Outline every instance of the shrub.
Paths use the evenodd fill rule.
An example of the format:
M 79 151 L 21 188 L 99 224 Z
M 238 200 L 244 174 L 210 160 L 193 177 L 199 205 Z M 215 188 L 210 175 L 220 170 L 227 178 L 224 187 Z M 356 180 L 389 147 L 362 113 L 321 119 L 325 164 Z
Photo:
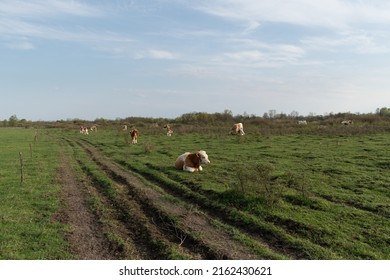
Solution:
M 248 165 L 239 165 L 237 168 L 236 179 L 237 177 L 237 183 L 233 187 L 233 191 L 238 192 L 245 195 L 253 196 L 257 196 L 261 197 L 264 202 L 269 206 L 276 204 L 280 200 L 282 193 L 283 187 L 284 187 L 280 180 L 273 180 L 272 172 L 274 171 L 274 165 L 267 163 L 260 163 L 248 168 Z

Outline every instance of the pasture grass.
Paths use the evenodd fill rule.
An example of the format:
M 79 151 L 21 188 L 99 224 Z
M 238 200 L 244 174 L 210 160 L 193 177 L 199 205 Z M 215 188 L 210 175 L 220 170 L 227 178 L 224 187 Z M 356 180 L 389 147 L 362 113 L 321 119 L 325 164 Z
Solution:
M 37 131 L 33 129 L 9 129 L 1 128 L 0 133 L 0 141 L 1 145 L 0 154 L 0 196 L 1 200 L 0 207 L 0 259 L 67 259 L 71 257 L 67 251 L 67 245 L 64 241 L 64 236 L 66 229 L 64 225 L 56 222 L 53 216 L 56 212 L 60 205 L 59 198 L 59 186 L 56 181 L 55 173 L 58 167 L 60 147 L 56 141 L 49 137 L 42 131 Z M 24 179 L 21 183 L 19 152 L 23 154 L 24 170 Z M 32 148 L 30 154 L 30 143 Z
M 390 259 L 390 254 L 390 177 L 388 173 L 390 168 L 389 133 L 352 134 L 340 132 L 328 135 L 312 134 L 265 135 L 248 133 L 242 137 L 229 136 L 218 133 L 208 135 L 199 133 L 175 134 L 171 138 L 164 135 L 141 133 L 138 145 L 127 144 L 120 134 L 108 130 L 84 139 L 99 148 L 109 157 L 142 174 L 175 186 L 198 192 L 219 204 L 235 208 L 240 215 L 237 219 L 244 219 L 245 214 L 249 217 L 247 223 L 259 223 L 270 228 L 293 247 L 303 251 L 311 247 L 309 258 L 378 259 Z M 211 164 L 203 166 L 203 172 L 193 174 L 176 170 L 174 164 L 176 157 L 186 151 L 194 151 L 203 149 L 208 153 Z M 144 143 L 153 149 L 145 149 Z
M 181 196 L 222 212 L 227 213 L 226 222 L 254 229 L 269 242 L 270 248 L 275 244 L 297 252 L 295 256 L 281 251 L 271 253 L 282 258 L 335 259 L 390 259 L 390 149 L 390 133 L 373 130 L 365 134 L 363 129 L 353 133 L 344 128 L 330 128 L 320 133 L 307 133 L 300 128 L 294 133 L 262 133 L 257 130 L 238 137 L 217 131 L 206 134 L 194 131 L 176 132 L 168 138 L 163 131 L 159 133 L 142 130 L 137 145 L 130 144 L 127 135 L 121 131 L 107 127 L 89 135 L 82 135 L 72 130 L 40 129 L 0 128 L 1 155 L 0 168 L 0 259 L 72 259 L 64 237 L 67 231 L 66 226 L 53 219 L 60 206 L 59 195 L 60 189 L 56 176 L 59 165 L 59 155 L 64 150 L 61 136 L 88 142 L 98 148 L 108 157 L 140 175 L 146 182 L 159 183 L 179 192 Z M 203 166 L 203 172 L 193 174 L 174 169 L 175 158 L 186 151 L 202 150 L 208 153 L 211 164 Z M 89 173 L 100 185 L 105 186 L 106 196 L 115 200 L 117 195 L 111 181 L 80 150 L 74 157 L 83 162 L 84 169 L 81 173 Z M 19 151 L 24 155 L 24 182 L 20 181 Z M 251 239 L 232 228 L 235 235 L 250 245 Z M 104 206 L 95 204 L 97 211 L 105 211 Z M 112 240 L 121 240 L 119 236 L 112 236 Z M 226 224 L 220 227 L 231 227 Z

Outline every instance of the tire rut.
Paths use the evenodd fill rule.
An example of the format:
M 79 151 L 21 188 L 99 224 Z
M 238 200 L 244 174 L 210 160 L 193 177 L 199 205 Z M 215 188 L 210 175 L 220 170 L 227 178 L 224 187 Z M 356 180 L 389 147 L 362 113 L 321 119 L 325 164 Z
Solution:
M 201 212 L 196 205 L 180 200 L 180 203 L 175 203 L 163 198 L 169 194 L 157 191 L 145 186 L 141 180 L 110 160 L 104 158 L 96 148 L 89 144 L 78 142 L 74 142 L 81 147 L 98 166 L 114 181 L 118 184 L 124 185 L 127 190 L 127 196 L 135 199 L 151 222 L 157 226 L 169 240 L 175 240 L 179 243 L 178 247 L 184 247 L 195 255 L 204 259 L 257 259 L 265 257 L 255 253 L 254 250 L 239 242 L 228 232 L 220 227 L 215 225 L 216 220 Z
M 76 180 L 76 174 L 72 168 L 68 157 L 63 152 L 61 155 L 61 163 L 58 180 L 62 188 L 60 198 L 63 206 L 56 215 L 55 219 L 70 226 L 65 238 L 69 243 L 69 249 L 76 259 L 84 260 L 99 259 L 114 259 L 121 258 L 117 251 L 111 249 L 108 241 L 101 232 L 101 227 L 96 216 L 92 213 L 87 205 L 87 195 L 84 186 L 80 182 Z

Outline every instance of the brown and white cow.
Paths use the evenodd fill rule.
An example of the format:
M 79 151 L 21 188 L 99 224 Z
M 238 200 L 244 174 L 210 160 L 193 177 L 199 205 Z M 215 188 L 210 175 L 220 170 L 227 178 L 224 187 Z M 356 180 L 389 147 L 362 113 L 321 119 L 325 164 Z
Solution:
M 80 131 L 79 129 L 80 134 L 88 135 L 89 133 L 89 131 L 87 127 L 81 126 L 80 127 Z
M 205 151 L 201 150 L 193 153 L 187 152 L 181 155 L 176 159 L 175 166 L 177 169 L 192 172 L 202 171 L 203 169 L 201 165 L 202 164 L 209 164 L 210 162 L 207 154 Z
M 171 136 L 173 133 L 173 131 L 168 124 L 163 127 L 167 130 L 167 136 Z
M 137 130 L 136 128 L 132 130 L 130 134 L 132 139 L 132 144 L 137 144 L 139 133 L 138 128 Z
M 234 135 L 241 134 L 239 135 L 243 135 L 245 134 L 243 130 L 243 124 L 241 123 L 236 123 L 236 125 L 235 123 L 231 129 L 230 134 Z

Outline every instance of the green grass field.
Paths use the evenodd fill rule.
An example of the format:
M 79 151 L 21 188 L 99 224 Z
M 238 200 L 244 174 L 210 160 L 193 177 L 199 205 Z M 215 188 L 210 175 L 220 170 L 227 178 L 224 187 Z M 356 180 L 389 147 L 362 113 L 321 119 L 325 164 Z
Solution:
M 0 259 L 66 259 L 71 257 L 67 252 L 67 245 L 64 239 L 66 226 L 54 221 L 53 217 L 60 206 L 59 195 L 60 186 L 56 182 L 60 145 L 51 138 L 48 138 L 45 132 L 32 129 L 17 129 L 0 129 L 0 141 L 1 145 L 0 156 L 0 234 Z M 19 153 L 22 153 L 23 163 L 23 183 L 21 179 L 21 167 Z
M 1 150 L 0 195 L 2 202 L 0 206 L 0 259 L 46 259 L 71 258 L 64 236 L 68 226 L 55 222 L 52 218 L 61 206 L 58 198 L 60 187 L 56 180 L 60 152 L 73 142 L 95 147 L 110 160 L 149 183 L 164 187 L 179 198 L 192 201 L 203 211 L 219 216 L 218 226 L 231 228 L 235 239 L 250 245 L 252 236 L 260 237 L 269 248 L 268 255 L 274 258 L 333 259 L 390 259 L 390 133 L 333 134 L 293 133 L 282 135 L 262 134 L 249 132 L 244 136 L 232 136 L 221 133 L 176 133 L 172 137 L 146 130 L 141 132 L 137 146 L 128 144 L 128 138 L 121 130 L 107 127 L 89 135 L 81 135 L 75 130 L 42 129 L 38 134 L 38 141 L 34 142 L 35 129 L 0 129 Z M 204 166 L 202 172 L 193 174 L 176 170 L 174 164 L 176 157 L 185 151 L 195 151 L 202 149 L 208 153 L 211 164 Z M 20 183 L 19 152 L 23 152 L 25 160 L 25 181 Z M 76 160 L 85 161 L 89 154 L 80 148 L 72 155 Z M 29 147 L 31 143 L 33 152 L 31 158 Z M 106 177 L 109 186 L 111 179 Z

